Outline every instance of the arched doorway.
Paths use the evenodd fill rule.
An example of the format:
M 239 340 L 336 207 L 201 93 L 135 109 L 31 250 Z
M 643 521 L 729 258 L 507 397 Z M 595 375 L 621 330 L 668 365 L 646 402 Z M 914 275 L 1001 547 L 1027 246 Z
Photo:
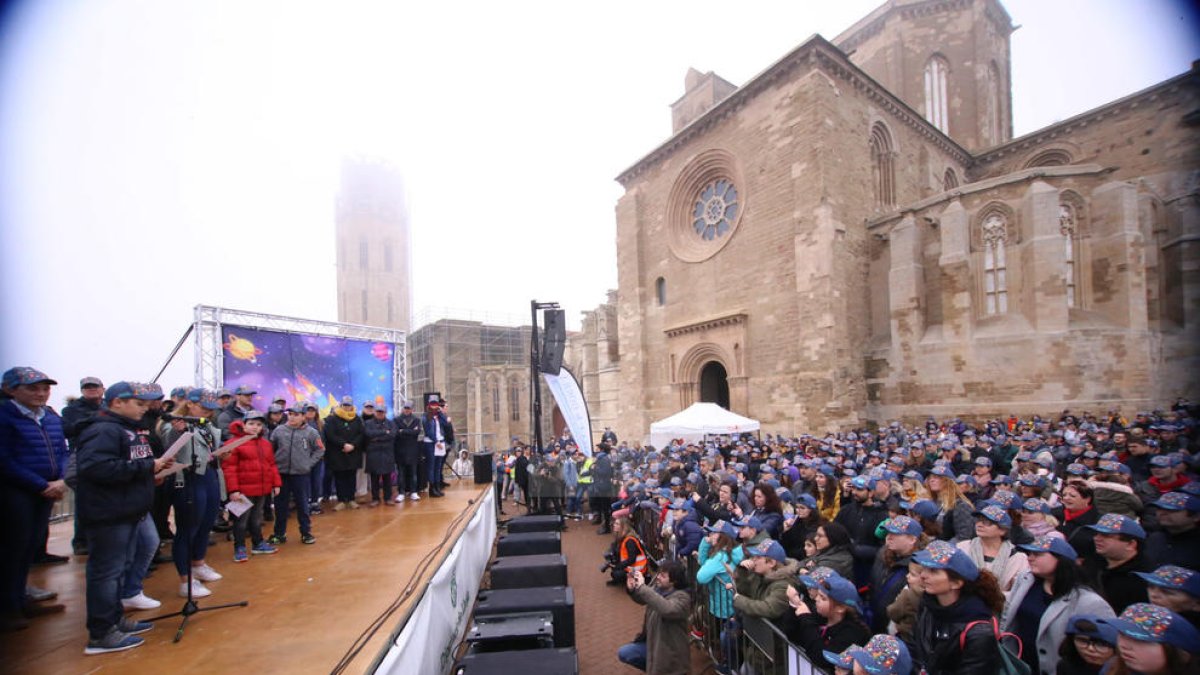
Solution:
M 728 410 L 730 406 L 730 397 L 727 370 L 721 363 L 716 361 L 710 361 L 702 367 L 700 375 L 700 402 L 712 402 Z

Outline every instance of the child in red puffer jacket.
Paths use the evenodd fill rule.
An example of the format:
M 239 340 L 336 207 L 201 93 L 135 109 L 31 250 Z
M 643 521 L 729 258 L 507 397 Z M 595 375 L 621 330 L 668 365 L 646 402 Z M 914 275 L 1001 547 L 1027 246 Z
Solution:
M 275 460 L 272 444 L 264 437 L 265 417 L 261 412 L 252 411 L 242 420 L 234 421 L 229 428 L 231 443 L 247 435 L 253 438 L 231 451 L 223 460 L 222 465 L 230 504 L 249 504 L 249 508 L 236 517 L 233 532 L 235 546 L 234 562 L 245 562 L 249 557 L 245 543 L 248 528 L 253 545 L 248 553 L 257 554 L 274 554 L 278 550 L 262 538 L 262 517 L 264 505 L 267 498 L 278 494 L 282 483 Z

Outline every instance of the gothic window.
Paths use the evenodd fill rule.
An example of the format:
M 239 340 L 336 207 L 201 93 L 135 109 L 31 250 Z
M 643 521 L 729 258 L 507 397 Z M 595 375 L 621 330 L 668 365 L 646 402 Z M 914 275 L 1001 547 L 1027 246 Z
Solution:
M 985 92 L 985 125 L 984 136 L 986 141 L 992 144 L 998 144 L 1002 141 L 1001 79 L 999 71 L 995 63 L 991 63 L 986 71 Z
M 896 204 L 895 187 L 894 154 L 890 134 L 884 125 L 877 122 L 872 128 L 869 142 L 873 176 L 875 204 L 877 208 L 890 208 Z
M 924 73 L 925 99 L 925 115 L 928 121 L 944 133 L 948 133 L 947 79 L 948 71 L 948 63 L 944 57 L 935 54 L 927 62 Z
M 369 244 L 365 238 L 360 240 L 359 251 L 359 260 L 360 270 L 365 271 L 368 269 L 369 257 Z
M 492 412 L 493 422 L 500 422 L 500 390 L 498 382 L 493 382 L 492 389 Z
M 1067 151 L 1060 149 L 1048 149 L 1037 154 L 1027 162 L 1024 168 L 1059 166 L 1069 165 L 1073 163 L 1072 157 Z
M 657 305 L 661 306 L 665 305 L 666 295 L 666 285 L 664 277 L 659 277 L 655 283 L 655 288 Z
M 699 192 L 693 206 L 693 228 L 703 240 L 710 241 L 723 236 L 731 229 L 739 209 L 738 190 L 731 180 L 722 178 L 710 183 Z
M 510 413 L 511 421 L 520 421 L 520 384 L 515 382 L 510 385 L 509 399 Z
M 943 186 L 944 190 L 949 190 L 958 187 L 959 184 L 957 175 L 952 168 L 947 168 L 943 178 Z
M 1060 207 L 1060 232 L 1063 238 L 1063 253 L 1064 275 L 1066 286 L 1067 307 L 1073 308 L 1078 306 L 1076 277 L 1077 271 L 1075 238 L 1077 233 L 1077 219 L 1075 210 L 1070 204 L 1062 203 Z
M 1007 223 L 1004 217 L 996 212 L 984 219 L 982 230 L 984 261 L 984 278 L 985 310 L 988 315 L 1002 314 L 1007 312 L 1007 288 L 1005 250 L 1007 239 Z
M 393 253 L 391 240 L 384 241 L 384 268 L 386 272 L 393 272 Z

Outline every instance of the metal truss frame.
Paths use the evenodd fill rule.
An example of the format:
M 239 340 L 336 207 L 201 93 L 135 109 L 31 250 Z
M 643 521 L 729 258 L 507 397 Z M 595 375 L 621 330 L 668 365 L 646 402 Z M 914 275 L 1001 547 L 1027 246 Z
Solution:
M 308 319 L 196 304 L 194 308 L 193 338 L 195 347 L 194 378 L 196 386 L 217 389 L 223 386 L 223 362 L 222 325 L 234 325 L 288 333 L 335 337 L 388 343 L 394 345 L 393 400 L 399 402 L 407 399 L 407 334 L 397 329 Z

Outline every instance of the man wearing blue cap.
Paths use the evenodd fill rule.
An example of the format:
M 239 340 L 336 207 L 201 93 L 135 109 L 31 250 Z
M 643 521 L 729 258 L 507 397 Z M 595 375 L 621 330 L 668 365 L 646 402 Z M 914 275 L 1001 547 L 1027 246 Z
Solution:
M 233 421 L 245 419 L 246 415 L 255 410 L 252 403 L 253 397 L 257 392 L 255 388 L 245 385 L 240 385 L 233 392 L 233 402 L 223 408 L 217 418 L 217 425 L 223 436 L 228 434 L 229 428 Z
M 1159 525 L 1162 529 L 1149 535 L 1146 544 L 1146 558 L 1157 564 L 1169 564 L 1195 567 L 1200 564 L 1200 498 L 1183 492 L 1171 492 L 1151 503 L 1157 508 Z
M 844 526 L 850 535 L 852 542 L 851 550 L 854 560 L 854 583 L 866 584 L 881 542 L 875 537 L 875 532 L 881 522 L 888 518 L 887 508 L 875 501 L 874 494 L 877 479 L 867 476 L 857 476 L 850 481 L 852 501 L 840 509 L 834 521 Z
M 5 372 L 0 380 L 6 399 L 0 402 L 0 514 L 0 596 L 0 631 L 17 630 L 28 627 L 28 616 L 62 610 L 62 605 L 26 605 L 25 597 L 28 574 L 35 555 L 41 551 L 48 531 L 50 513 L 53 502 L 63 498 L 66 491 L 64 478 L 68 455 L 61 418 L 47 405 L 52 385 L 58 384 L 42 372 L 29 367 L 14 367 Z
M 152 624 L 124 619 L 121 600 L 122 580 L 136 553 L 136 534 L 140 523 L 153 505 L 155 474 L 172 465 L 174 460 L 155 459 L 148 431 L 140 425 L 148 402 L 161 395 L 160 390 L 139 383 L 119 382 L 107 389 L 105 395 L 106 409 L 81 431 L 78 455 L 78 483 L 77 506 L 88 539 L 89 555 L 87 567 L 87 625 L 89 636 L 85 654 L 99 654 L 131 649 L 144 642 L 134 634 L 150 630 Z
M 1097 575 L 1102 593 L 1109 602 L 1115 612 L 1120 613 L 1131 604 L 1148 600 L 1146 580 L 1137 575 L 1138 572 L 1150 572 L 1153 568 L 1145 559 L 1141 552 L 1146 536 L 1144 529 L 1134 519 L 1118 514 L 1104 514 L 1096 524 L 1085 526 L 1096 532 L 1094 539 L 1096 558 L 1086 559 L 1085 563 Z

